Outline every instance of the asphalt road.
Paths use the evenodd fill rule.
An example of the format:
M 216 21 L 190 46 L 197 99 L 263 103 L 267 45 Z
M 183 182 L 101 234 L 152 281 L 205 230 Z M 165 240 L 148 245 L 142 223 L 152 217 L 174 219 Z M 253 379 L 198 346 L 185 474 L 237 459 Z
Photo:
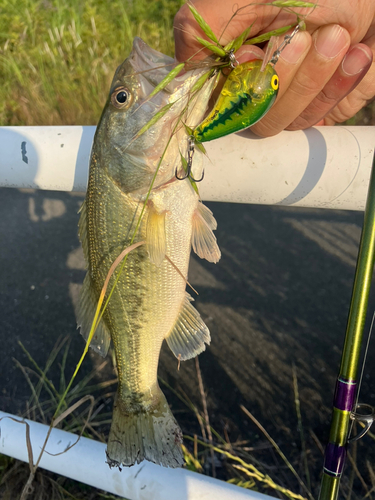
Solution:
M 298 456 L 300 448 L 293 383 L 292 366 L 296 368 L 303 425 L 311 459 L 319 474 L 321 457 L 317 440 L 324 442 L 328 435 L 330 410 L 343 340 L 363 214 L 351 212 L 211 203 L 210 207 L 218 222 L 217 238 L 222 252 L 222 260 L 214 266 L 193 256 L 189 277 L 190 282 L 199 292 L 196 305 L 211 331 L 212 344 L 199 358 L 211 423 L 222 436 L 227 432 L 231 440 L 249 440 L 249 446 L 261 446 L 266 440 L 239 407 L 245 405 L 276 439 L 286 454 Z M 74 303 L 85 273 L 83 259 L 77 236 L 78 209 L 84 196 L 64 193 L 1 189 L 0 194 L 0 336 L 1 350 L 0 379 L 0 409 L 14 413 L 22 413 L 31 394 L 23 372 L 15 364 L 14 358 L 24 365 L 31 366 L 17 341 L 21 341 L 40 366 L 44 365 L 59 336 L 71 336 L 71 345 L 66 373 L 71 374 L 83 349 L 83 341 L 75 328 Z M 202 407 L 194 360 L 183 363 L 178 372 L 176 359 L 164 345 L 159 373 L 175 391 L 186 394 L 198 408 Z M 200 432 L 194 414 L 168 388 L 164 389 L 184 432 Z M 371 344 L 360 400 L 375 405 L 375 346 Z M 360 449 L 363 460 L 374 462 L 374 442 L 367 437 Z M 96 354 L 89 354 L 82 372 L 87 373 L 103 361 Z M 105 370 L 97 373 L 98 381 L 113 376 Z M 49 376 L 57 380 L 60 372 L 57 366 Z M 373 311 L 375 302 L 372 296 L 369 307 Z

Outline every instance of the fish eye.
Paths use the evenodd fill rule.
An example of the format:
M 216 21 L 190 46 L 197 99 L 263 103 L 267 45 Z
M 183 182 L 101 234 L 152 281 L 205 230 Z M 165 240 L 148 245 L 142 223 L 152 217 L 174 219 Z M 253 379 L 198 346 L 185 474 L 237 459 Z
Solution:
M 121 109 L 125 107 L 130 103 L 131 99 L 131 95 L 128 89 L 124 87 L 119 87 L 114 90 L 111 96 L 111 101 L 114 106 L 119 109 Z
M 127 98 L 127 93 L 124 91 L 120 91 L 116 96 L 116 101 L 121 104 L 124 104 L 126 102 Z
M 274 76 L 273 74 L 271 81 L 271 85 L 274 90 L 277 90 L 279 86 L 279 77 L 275 74 Z

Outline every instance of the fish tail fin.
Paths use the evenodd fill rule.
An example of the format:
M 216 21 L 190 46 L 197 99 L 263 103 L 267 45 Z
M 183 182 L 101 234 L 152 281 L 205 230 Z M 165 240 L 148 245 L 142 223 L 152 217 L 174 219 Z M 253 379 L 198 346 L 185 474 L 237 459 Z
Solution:
M 145 459 L 154 463 L 167 467 L 181 467 L 184 463 L 182 448 L 182 432 L 171 412 L 165 397 L 159 388 L 158 401 L 150 411 L 140 409 L 139 403 L 136 411 L 125 410 L 117 397 L 114 404 L 113 415 L 106 453 L 109 467 L 131 466 Z

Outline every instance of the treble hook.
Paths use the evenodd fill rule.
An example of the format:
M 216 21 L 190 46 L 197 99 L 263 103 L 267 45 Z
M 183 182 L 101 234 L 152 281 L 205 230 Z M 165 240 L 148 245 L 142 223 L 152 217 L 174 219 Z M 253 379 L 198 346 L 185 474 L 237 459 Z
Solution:
M 201 178 L 198 180 L 192 177 L 192 166 L 193 158 L 195 150 L 195 138 L 192 134 L 188 138 L 188 155 L 186 172 L 185 176 L 181 177 L 178 176 L 177 170 L 176 168 L 175 175 L 176 179 L 180 180 L 184 180 L 187 178 L 196 183 L 200 182 L 203 180 L 204 176 L 204 170 L 203 170 Z
M 348 443 L 357 441 L 363 437 L 370 429 L 375 420 L 375 408 L 370 405 L 366 404 L 356 404 L 353 411 L 351 412 L 350 417 L 352 420 L 364 423 L 365 427 L 355 436 L 349 439 L 348 438 Z M 364 414 L 358 412 L 359 409 L 365 410 L 368 412 Z

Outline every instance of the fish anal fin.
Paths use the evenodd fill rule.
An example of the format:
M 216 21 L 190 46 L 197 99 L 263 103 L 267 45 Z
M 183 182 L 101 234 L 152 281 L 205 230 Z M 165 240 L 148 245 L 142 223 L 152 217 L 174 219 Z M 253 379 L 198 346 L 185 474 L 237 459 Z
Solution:
M 87 341 L 95 314 L 97 305 L 97 300 L 94 294 L 89 273 L 87 273 L 83 283 L 83 286 L 81 290 L 79 306 L 77 316 L 77 322 L 78 326 L 81 330 L 80 332 L 84 339 Z M 90 347 L 104 357 L 105 357 L 108 351 L 110 343 L 110 334 L 103 317 L 96 330 L 92 340 L 91 339 Z
M 147 248 L 151 262 L 160 267 L 164 259 L 166 251 L 166 242 L 165 219 L 167 211 L 158 212 L 151 202 L 149 206 L 146 230 L 146 238 Z
M 211 211 L 200 202 L 199 203 L 197 209 L 194 211 L 192 219 L 192 246 L 195 253 L 200 257 L 214 263 L 218 262 L 220 260 L 221 254 L 216 238 L 212 230 L 216 228 L 217 225 Z
M 167 343 L 170 348 L 176 357 L 181 360 L 187 360 L 196 356 L 205 350 L 207 343 L 209 346 L 211 340 L 209 331 L 198 312 L 190 302 L 193 300 L 187 292 L 175 325 L 166 338 Z

